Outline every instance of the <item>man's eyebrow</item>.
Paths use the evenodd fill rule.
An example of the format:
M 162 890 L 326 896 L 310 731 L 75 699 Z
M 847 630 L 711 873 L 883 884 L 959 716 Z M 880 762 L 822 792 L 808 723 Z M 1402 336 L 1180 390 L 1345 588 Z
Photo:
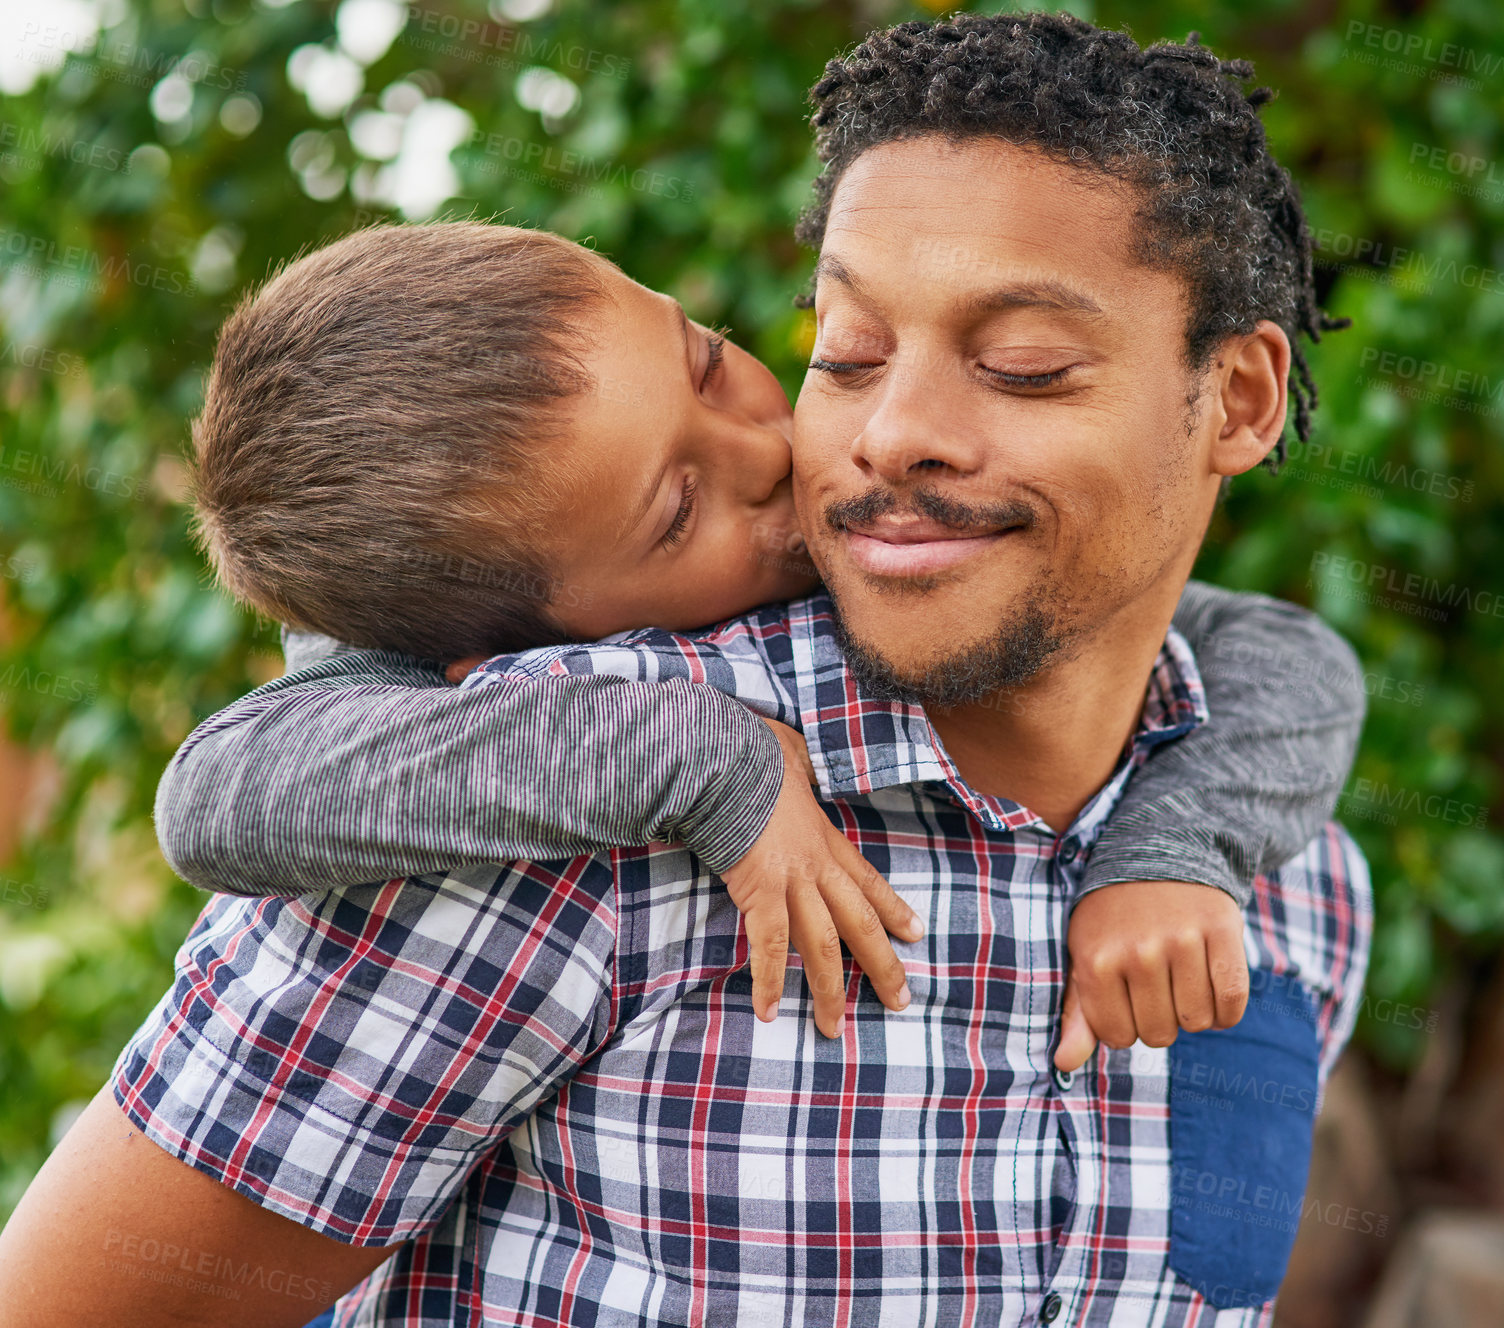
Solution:
M 969 313 L 982 314 L 1021 308 L 1041 308 L 1097 316 L 1104 312 L 1100 304 L 1088 294 L 1060 281 L 1052 279 L 1009 283 L 968 297 L 964 304 Z M 837 282 L 846 287 L 858 298 L 867 298 L 865 287 L 859 278 L 836 256 L 822 255 L 816 266 L 814 275 L 816 286 L 822 278 Z
M 1046 280 L 1011 283 L 969 297 L 966 302 L 967 311 L 974 313 L 1000 312 L 1017 308 L 1040 308 L 1097 316 L 1104 312 L 1100 304 L 1088 294 L 1060 281 Z
M 822 279 L 834 281 L 847 287 L 859 298 L 866 298 L 866 290 L 859 278 L 854 275 L 838 257 L 822 254 L 817 262 L 812 279 L 816 287 Z

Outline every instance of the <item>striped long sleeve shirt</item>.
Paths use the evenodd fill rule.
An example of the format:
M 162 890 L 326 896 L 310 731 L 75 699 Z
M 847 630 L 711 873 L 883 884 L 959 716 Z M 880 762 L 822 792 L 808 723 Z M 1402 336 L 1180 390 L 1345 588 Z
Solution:
M 600 675 L 507 680 L 485 689 L 451 688 L 437 663 L 295 636 L 289 644 L 289 671 L 198 726 L 175 755 L 159 787 L 155 821 L 165 855 L 181 876 L 203 888 L 247 895 L 294 894 L 517 858 L 550 858 L 655 842 L 682 841 L 714 873 L 740 860 L 770 817 L 783 772 L 780 748 L 763 722 L 734 697 L 692 682 L 645 683 Z M 1272 870 L 1301 850 L 1331 815 L 1354 753 L 1365 707 L 1361 676 L 1350 647 L 1313 615 L 1290 604 L 1191 582 L 1176 613 L 1175 627 L 1197 650 L 1210 708 L 1209 722 L 1149 760 L 1105 829 L 1079 893 L 1121 880 L 1181 880 L 1217 886 L 1245 905 L 1256 872 Z

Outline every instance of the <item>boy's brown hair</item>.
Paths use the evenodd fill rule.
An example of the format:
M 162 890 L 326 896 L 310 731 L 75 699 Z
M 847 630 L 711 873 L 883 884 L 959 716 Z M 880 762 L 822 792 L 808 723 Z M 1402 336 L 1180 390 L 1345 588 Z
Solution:
M 296 260 L 239 304 L 221 331 L 201 413 L 193 425 L 196 532 L 224 586 L 237 597 L 276 619 L 356 644 L 443 659 L 516 650 L 561 639 L 546 610 L 555 590 L 543 563 L 544 519 L 568 465 L 541 456 L 555 435 L 560 404 L 590 384 L 579 359 L 585 314 L 604 295 L 594 255 L 548 232 L 469 222 L 373 227 Z

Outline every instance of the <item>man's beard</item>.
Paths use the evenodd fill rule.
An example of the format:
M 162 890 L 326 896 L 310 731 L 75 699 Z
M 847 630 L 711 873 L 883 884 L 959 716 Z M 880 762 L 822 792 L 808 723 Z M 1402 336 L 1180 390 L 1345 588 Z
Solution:
M 1046 607 L 1047 588 L 1036 584 L 1027 602 L 988 638 L 924 666 L 916 675 L 902 676 L 878 650 L 855 637 L 844 620 L 838 594 L 828 578 L 826 584 L 834 606 L 836 639 L 860 688 L 876 699 L 947 708 L 979 702 L 1002 690 L 1014 688 L 1034 677 L 1068 640 L 1057 613 Z M 973 506 L 922 487 L 907 493 L 903 505 L 959 532 L 990 528 L 1031 529 L 1038 518 L 1032 506 L 1020 499 Z M 823 514 L 826 525 L 837 534 L 853 523 L 867 522 L 900 509 L 899 495 L 878 485 L 860 495 L 829 504 Z M 911 584 L 888 586 L 874 593 L 897 596 L 926 593 L 934 583 L 924 578 Z
M 1045 665 L 1065 644 L 1068 635 L 1036 596 L 989 637 L 926 665 L 916 674 L 901 675 L 888 659 L 850 633 L 841 613 L 839 601 L 832 590 L 837 640 L 861 692 L 878 700 L 897 701 L 943 709 L 982 702 L 998 692 L 1017 687 L 1035 677 Z

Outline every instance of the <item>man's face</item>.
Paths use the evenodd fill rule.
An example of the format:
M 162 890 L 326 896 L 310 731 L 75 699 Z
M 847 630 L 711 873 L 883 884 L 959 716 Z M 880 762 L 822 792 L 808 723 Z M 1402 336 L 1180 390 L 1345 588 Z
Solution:
M 795 493 L 802 529 L 839 610 L 851 663 L 869 687 L 937 705 L 956 705 L 1028 680 L 1062 649 L 1106 629 L 1149 593 L 1187 575 L 1216 497 L 1219 478 L 1209 467 L 1210 433 L 1189 403 L 1197 387 L 1185 364 L 1186 304 L 1179 278 L 1145 268 L 1131 257 L 1137 196 L 1127 188 L 998 140 L 924 137 L 870 149 L 848 169 L 833 198 L 816 284 L 817 341 L 795 416 Z

